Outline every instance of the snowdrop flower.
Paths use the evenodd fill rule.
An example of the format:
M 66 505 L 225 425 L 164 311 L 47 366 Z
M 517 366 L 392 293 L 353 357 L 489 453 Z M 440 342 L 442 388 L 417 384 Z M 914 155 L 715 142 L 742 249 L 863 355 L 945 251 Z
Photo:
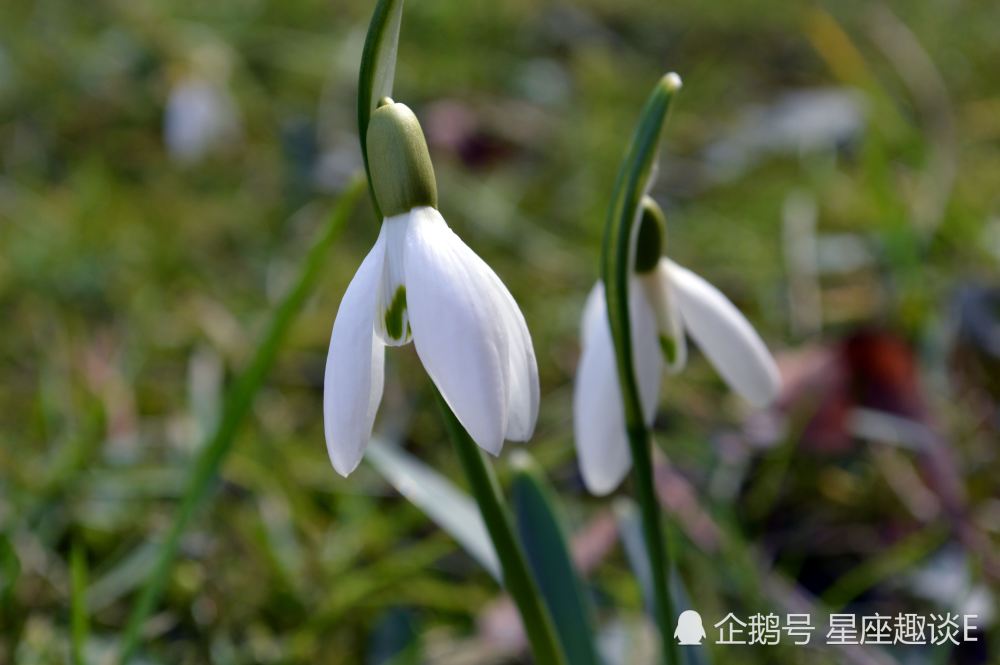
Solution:
M 357 467 L 363 455 L 383 391 L 384 346 L 402 346 L 412 341 L 423 365 L 454 414 L 478 445 L 496 456 L 505 439 L 525 441 L 531 437 L 537 417 L 539 394 L 536 360 L 525 320 L 512 296 L 496 274 L 449 227 L 437 209 L 436 184 L 426 142 L 417 119 L 408 107 L 385 97 L 372 115 L 367 130 L 367 146 L 372 186 L 384 218 L 377 242 L 363 261 L 343 296 L 333 327 L 324 381 L 324 414 L 326 442 L 333 467 L 345 477 Z
M 644 418 L 651 425 L 655 411 L 663 369 L 675 374 L 683 368 L 686 358 L 685 331 L 690 335 L 729 386 L 754 406 L 766 406 L 778 395 L 780 381 L 776 365 L 760 337 L 741 313 L 719 290 L 687 269 L 660 255 L 665 231 L 665 218 L 656 203 L 647 196 L 643 199 L 634 252 L 635 270 L 629 286 L 630 329 L 636 376 Z M 589 294 L 582 320 L 582 354 L 576 378 L 574 394 L 574 433 L 582 476 L 588 489 L 597 496 L 609 493 L 619 485 L 631 466 L 615 351 L 609 325 L 603 284 L 599 282 Z

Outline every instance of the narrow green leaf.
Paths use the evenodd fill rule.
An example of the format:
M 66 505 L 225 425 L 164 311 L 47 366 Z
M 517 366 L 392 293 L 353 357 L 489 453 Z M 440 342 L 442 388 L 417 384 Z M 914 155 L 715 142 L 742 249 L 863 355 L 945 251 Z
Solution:
M 86 661 L 85 651 L 89 630 L 89 621 L 85 598 L 87 583 L 87 564 L 84 550 L 79 542 L 74 542 L 71 551 L 70 566 L 71 588 L 71 651 L 73 665 L 85 665 Z
M 211 436 L 201 447 L 190 471 L 186 489 L 168 532 L 158 549 L 154 568 L 145 580 L 132 610 L 122 638 L 119 660 L 120 665 L 127 665 L 138 646 L 140 633 L 147 618 L 155 608 L 166 586 L 182 537 L 216 481 L 219 469 L 231 450 L 237 432 L 251 410 L 257 393 L 263 384 L 283 342 L 303 305 L 315 286 L 328 259 L 329 249 L 356 203 L 361 190 L 361 180 L 355 180 L 342 195 L 303 262 L 301 270 L 292 286 L 274 312 L 250 363 L 227 394 L 223 412 Z
M 142 544 L 132 550 L 90 583 L 86 592 L 87 609 L 93 614 L 105 609 L 138 587 L 146 579 L 155 567 L 160 543 L 150 541 Z
M 494 548 L 482 518 L 473 500 L 444 477 L 395 445 L 373 436 L 364 456 L 386 480 L 403 496 L 423 512 L 436 524 L 458 542 L 460 546 L 499 582 L 501 578 L 500 565 Z
M 590 604 L 574 566 L 551 492 L 543 480 L 541 471 L 527 453 L 521 452 L 515 459 L 515 470 L 511 487 L 512 503 L 517 530 L 542 594 L 551 614 L 568 660 L 575 665 L 598 665 L 601 661 L 595 644 L 592 614 Z
M 374 11 L 367 34 L 361 61 L 358 89 L 358 126 L 359 138 L 369 186 L 370 196 L 378 219 L 382 217 L 371 183 L 367 149 L 367 131 L 370 118 L 380 99 L 392 95 L 403 6 L 403 0 L 379 0 Z

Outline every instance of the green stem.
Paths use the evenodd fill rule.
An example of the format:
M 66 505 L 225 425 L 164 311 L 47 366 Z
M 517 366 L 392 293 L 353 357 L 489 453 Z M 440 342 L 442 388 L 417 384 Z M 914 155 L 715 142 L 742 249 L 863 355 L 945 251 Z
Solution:
M 676 75 L 667 75 L 658 82 L 642 110 L 638 124 L 617 177 L 606 224 L 602 258 L 602 269 L 610 328 L 615 347 L 618 375 L 621 388 L 626 425 L 633 462 L 638 502 L 640 506 L 646 547 L 653 577 L 656 622 L 661 634 L 663 660 L 668 665 L 679 662 L 677 650 L 671 631 L 674 614 L 668 583 L 670 565 L 662 531 L 660 508 L 655 491 L 653 476 L 650 434 L 645 422 L 636 377 L 631 332 L 631 320 L 629 310 L 629 291 L 634 269 L 633 232 L 640 215 L 641 200 L 649 186 L 663 125 L 680 81 Z
M 634 467 L 633 478 L 641 514 L 644 540 L 651 568 L 655 621 L 661 636 L 663 656 L 666 663 L 679 663 L 676 644 L 672 636 L 672 625 L 675 614 L 672 596 L 669 591 L 669 564 L 671 557 L 663 534 L 660 505 L 656 496 L 651 451 L 651 443 L 648 430 L 643 426 L 638 428 L 628 427 L 628 436 Z
M 128 620 L 120 648 L 119 665 L 125 665 L 131 660 L 138 645 L 142 627 L 162 596 L 180 545 L 181 538 L 207 496 L 218 474 L 219 468 L 231 449 L 238 430 L 253 406 L 254 398 L 262 385 L 293 322 L 316 283 L 327 260 L 327 254 L 340 229 L 353 209 L 363 188 L 363 181 L 357 179 L 345 191 L 304 261 L 297 279 L 274 313 L 249 365 L 238 379 L 227 396 L 221 417 L 209 440 L 201 447 L 190 473 L 188 484 L 167 535 L 160 545 L 152 572 L 145 580 Z
M 444 416 L 446 425 L 500 561 L 504 585 L 516 604 L 537 665 L 567 665 L 564 653 L 556 635 L 554 624 L 548 609 L 543 603 L 539 588 L 529 568 L 525 554 L 515 535 L 511 520 L 494 473 L 483 452 L 467 433 L 435 387 L 435 393 Z

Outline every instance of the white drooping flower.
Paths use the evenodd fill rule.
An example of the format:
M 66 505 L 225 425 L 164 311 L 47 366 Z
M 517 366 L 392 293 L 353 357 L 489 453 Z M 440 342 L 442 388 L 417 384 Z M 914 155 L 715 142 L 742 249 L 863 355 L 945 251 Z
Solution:
M 637 240 L 646 246 L 639 248 L 636 269 L 629 282 L 629 306 L 633 361 L 643 415 L 648 426 L 653 422 L 664 367 L 673 374 L 682 370 L 686 356 L 685 333 L 689 334 L 730 387 L 755 407 L 766 406 L 777 397 L 781 382 L 774 360 L 756 331 L 741 313 L 717 288 L 687 269 L 659 255 L 662 238 L 662 214 L 651 199 L 646 196 Z M 582 319 L 582 352 L 574 387 L 574 434 L 581 472 L 588 490 L 597 496 L 609 493 L 619 485 L 633 463 L 628 442 L 614 346 L 612 339 L 603 284 L 599 281 L 588 296 Z
M 418 356 L 449 407 L 477 444 L 496 456 L 505 439 L 524 441 L 531 437 L 538 414 L 539 388 L 535 355 L 525 320 L 509 291 L 492 269 L 451 230 L 436 208 L 436 188 L 429 156 L 417 119 L 407 106 L 386 99 L 371 117 L 368 133 L 369 164 L 375 196 L 385 217 L 376 243 L 363 261 L 343 297 L 333 326 L 324 382 L 324 421 L 328 452 L 334 468 L 345 477 L 356 468 L 363 455 L 383 391 L 384 348 L 413 342 Z

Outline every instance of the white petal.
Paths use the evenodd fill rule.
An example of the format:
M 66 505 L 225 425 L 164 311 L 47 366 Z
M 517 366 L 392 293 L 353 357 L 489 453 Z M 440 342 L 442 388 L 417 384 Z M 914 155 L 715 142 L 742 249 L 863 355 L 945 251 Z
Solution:
M 651 424 L 655 416 L 664 365 L 663 355 L 660 347 L 655 316 L 642 288 L 638 281 L 633 278 L 630 282 L 630 308 L 633 357 L 643 411 L 647 425 Z
M 371 434 L 376 412 L 382 396 L 384 376 L 384 345 L 374 332 L 375 305 L 384 261 L 384 234 L 380 234 L 378 240 L 362 263 L 343 296 L 333 327 L 324 380 L 324 426 L 328 452 L 333 466 L 341 475 L 346 476 L 357 467 Z
M 452 232 L 436 209 L 422 206 L 411 211 L 405 254 L 405 274 L 410 321 L 417 353 L 448 405 L 476 443 L 495 456 L 501 449 L 508 421 L 508 380 L 510 349 L 503 316 L 507 305 L 497 294 L 490 268 Z
M 528 441 L 532 436 L 537 419 L 540 396 L 539 380 L 536 359 L 531 338 L 523 315 L 512 295 L 497 275 L 490 270 L 489 273 L 495 289 L 497 302 L 500 307 L 504 332 L 508 340 L 507 369 L 508 392 L 507 397 L 507 409 L 506 438 L 515 441 Z
M 686 362 L 687 352 L 682 319 L 676 296 L 673 291 L 668 271 L 667 259 L 661 259 L 654 270 L 638 277 L 655 316 L 659 343 L 669 372 L 674 375 L 682 370 Z
M 721 292 L 702 278 L 669 260 L 668 271 L 677 296 L 685 326 L 711 363 L 731 388 L 756 407 L 765 406 L 775 399 L 780 389 L 780 377 L 775 363 L 764 343 L 748 321 Z
M 410 213 L 405 213 L 384 219 L 381 233 L 385 239 L 385 257 L 382 270 L 381 282 L 376 303 L 375 331 L 385 344 L 391 346 L 399 346 L 409 343 L 412 337 L 407 304 L 407 297 L 404 280 L 405 270 L 405 251 L 406 237 L 409 227 Z
M 591 342 L 591 334 L 601 327 L 606 327 L 607 317 L 606 300 L 602 281 L 598 281 L 589 293 L 585 302 L 581 323 L 581 346 L 585 349 Z
M 575 379 L 573 412 L 574 418 L 574 437 L 581 474 L 587 489 L 595 495 L 604 495 L 614 490 L 624 477 L 631 465 L 631 457 L 626 437 L 624 415 L 610 331 L 607 321 L 603 289 L 600 283 L 591 292 L 585 308 L 581 333 L 583 348 Z
M 631 465 L 631 456 L 627 439 L 624 414 L 615 354 L 608 321 L 603 285 L 599 282 L 590 293 L 584 311 L 581 334 L 583 350 L 575 381 L 574 396 L 574 435 L 582 476 L 589 491 L 597 496 L 606 494 L 618 487 Z M 653 314 L 638 284 L 633 280 L 630 292 L 630 309 L 632 324 L 633 352 L 644 415 L 647 424 L 652 422 L 657 402 L 663 363 L 658 344 Z

